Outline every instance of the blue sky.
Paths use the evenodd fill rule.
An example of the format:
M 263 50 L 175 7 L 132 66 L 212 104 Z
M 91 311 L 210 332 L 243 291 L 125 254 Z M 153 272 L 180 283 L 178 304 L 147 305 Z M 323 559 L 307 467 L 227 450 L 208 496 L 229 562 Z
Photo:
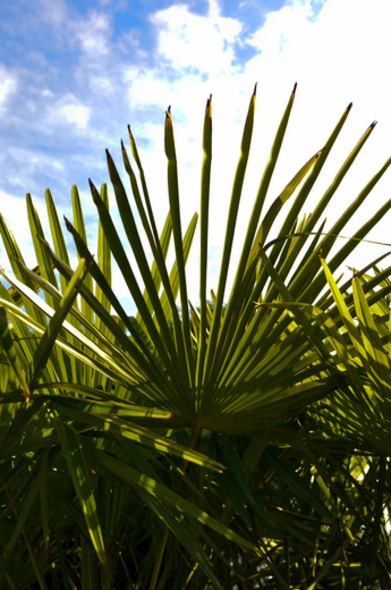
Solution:
M 238 233 L 243 233 L 273 136 L 294 83 L 298 82 L 297 98 L 277 174 L 269 196 L 274 198 L 297 170 L 313 153 L 320 149 L 346 106 L 353 100 L 354 108 L 313 199 L 317 199 L 368 125 L 376 118 L 380 122 L 340 192 L 340 197 L 329 213 L 330 220 L 339 213 L 338 207 L 346 207 L 390 155 L 391 124 L 389 62 L 391 54 L 391 40 L 388 29 L 391 13 L 390 0 L 287 0 L 244 0 L 240 2 L 217 0 L 191 0 L 176 4 L 169 0 L 92 0 L 83 2 L 56 0 L 15 0 L 2 9 L 0 56 L 0 210 L 8 221 L 30 265 L 34 263 L 25 210 L 25 193 L 30 191 L 45 227 L 44 189 L 50 187 L 60 212 L 70 217 L 70 188 L 75 182 L 80 188 L 92 243 L 96 233 L 96 217 L 87 184 L 89 176 L 97 186 L 108 180 L 104 150 L 108 148 L 121 168 L 120 139 L 127 140 L 127 123 L 131 124 L 142 157 L 159 223 L 163 222 L 168 207 L 163 139 L 164 111 L 171 104 L 180 170 L 180 186 L 184 224 L 198 207 L 198 188 L 201 158 L 201 130 L 206 99 L 212 92 L 214 124 L 214 165 L 212 183 L 212 213 L 218 221 L 211 234 L 211 272 L 217 269 L 224 231 L 224 222 L 244 119 L 254 83 L 258 82 L 257 110 L 253 144 Z M 361 223 L 391 195 L 391 173 L 385 176 L 361 215 Z M 349 261 L 354 267 L 381 254 L 385 249 L 367 244 L 361 254 Z M 373 239 L 391 242 L 389 221 L 382 224 Z M 0 244 L 0 264 L 7 269 L 9 265 Z M 119 292 L 124 287 L 117 275 Z

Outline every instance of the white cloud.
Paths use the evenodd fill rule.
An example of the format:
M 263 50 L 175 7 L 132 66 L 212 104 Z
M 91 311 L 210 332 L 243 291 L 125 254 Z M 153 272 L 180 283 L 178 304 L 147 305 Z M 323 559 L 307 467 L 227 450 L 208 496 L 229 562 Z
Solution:
M 210 76 L 221 72 L 232 73 L 232 62 L 234 53 L 232 45 L 242 29 L 240 22 L 233 19 L 221 16 L 215 0 L 210 0 L 209 15 L 201 16 L 191 13 L 186 5 L 178 4 L 157 12 L 150 18 L 158 30 L 158 51 L 160 55 L 169 61 L 171 66 L 176 69 L 197 70 L 202 73 L 206 73 Z
M 88 20 L 77 23 L 75 22 L 73 27 L 75 36 L 81 44 L 84 53 L 91 59 L 99 59 L 103 56 L 107 55 L 109 51 L 109 40 L 111 33 L 111 29 L 108 16 L 100 13 L 96 11 L 92 11 L 88 16 Z
M 94 76 L 92 75 L 90 79 L 90 87 L 95 91 L 100 93 L 113 95 L 115 93 L 115 89 L 113 86 L 112 82 L 109 77 L 105 76 Z
M 7 108 L 7 104 L 11 96 L 16 93 L 17 89 L 17 78 L 16 74 L 11 71 L 7 68 L 4 65 L 0 64 L 0 114 L 4 114 Z
M 268 77 L 275 73 L 273 80 L 279 89 L 282 79 L 297 79 L 308 104 L 314 98 L 320 106 L 333 109 L 340 104 L 346 105 L 352 100 L 360 104 L 365 103 L 376 111 L 379 105 L 384 111 L 384 106 L 388 101 L 386 97 L 391 88 L 384 69 L 391 47 L 391 39 L 386 25 L 391 14 L 391 7 L 388 0 L 375 0 L 371 3 L 369 12 L 368 3 L 362 0 L 326 0 L 317 18 L 313 20 L 313 2 L 309 0 L 293 0 L 290 4 L 275 12 L 269 14 L 263 27 L 249 39 L 250 43 L 259 49 L 260 53 L 247 65 L 247 72 L 257 70 L 260 74 L 265 73 Z M 316 105 L 310 105 L 311 111 L 315 111 Z M 379 89 L 385 91 L 379 95 Z
M 73 126 L 79 131 L 85 131 L 87 127 L 90 117 L 90 108 L 82 104 L 80 100 L 71 93 L 68 93 L 56 101 L 55 105 L 51 107 L 48 117 L 49 123 L 53 125 L 60 124 L 65 124 Z

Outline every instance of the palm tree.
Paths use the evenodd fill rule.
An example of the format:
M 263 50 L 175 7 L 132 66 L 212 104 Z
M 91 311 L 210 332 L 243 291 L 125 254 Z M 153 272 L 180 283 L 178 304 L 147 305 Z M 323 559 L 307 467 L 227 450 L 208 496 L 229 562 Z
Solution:
M 142 226 L 141 234 L 119 173 L 107 151 L 108 169 L 123 229 L 136 261 L 133 268 L 109 210 L 107 185 L 98 191 L 90 180 L 91 193 L 99 216 L 97 261 L 88 246 L 78 188 L 72 187 L 73 223 L 66 221 L 80 260 L 73 272 L 51 192 L 45 192 L 53 246 L 49 245 L 29 194 L 26 206 L 39 269 L 29 270 L 5 220 L 0 217 L 0 230 L 14 274 L 2 273 L 12 290 L 1 285 L 2 411 L 0 482 L 2 517 L 0 584 L 3 588 L 54 587 L 110 588 L 127 582 L 131 588 L 358 588 L 390 587 L 388 513 L 383 509 L 388 500 L 389 480 L 387 427 L 374 427 L 373 419 L 388 418 L 389 325 L 385 320 L 389 289 L 388 271 L 378 271 L 378 260 L 358 273 L 351 293 L 349 280 L 338 287 L 332 275 L 391 207 L 390 200 L 332 255 L 328 256 L 342 230 L 391 164 L 388 160 L 326 234 L 322 215 L 374 128 L 368 127 L 309 216 L 301 212 L 349 113 L 348 106 L 322 150 L 313 155 L 263 213 L 295 97 L 295 85 L 277 132 L 248 223 L 232 288 L 226 293 L 234 236 L 251 142 L 256 94 L 254 89 L 246 119 L 232 191 L 217 286 L 210 305 L 207 294 L 210 181 L 212 158 L 212 101 L 207 101 L 204 124 L 200 212 L 182 233 L 176 152 L 170 108 L 165 121 L 169 214 L 159 234 L 135 138 L 129 129 L 130 145 L 138 180 L 123 143 L 121 152 Z M 200 242 L 199 307 L 189 304 L 186 265 L 198 222 Z M 115 259 L 138 311 L 130 318 L 111 286 L 111 258 Z M 171 240 L 176 260 L 170 270 L 166 261 Z M 150 266 L 143 247 L 146 239 L 154 258 Z M 279 228 L 276 219 L 284 206 L 289 208 Z M 30 567 L 20 570 L 21 559 L 28 561 Z

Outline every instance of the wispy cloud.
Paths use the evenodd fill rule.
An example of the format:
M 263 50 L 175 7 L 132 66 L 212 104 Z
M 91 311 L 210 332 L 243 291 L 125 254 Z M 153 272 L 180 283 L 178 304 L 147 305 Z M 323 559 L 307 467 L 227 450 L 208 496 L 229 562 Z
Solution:
M 110 25 L 110 20 L 107 15 L 101 14 L 95 10 L 88 15 L 88 19 L 80 22 L 76 28 L 74 34 L 76 39 L 80 42 L 83 53 L 88 59 L 98 63 L 103 57 L 108 55 L 110 51 L 109 43 L 112 32 Z
M 3 115 L 6 113 L 8 105 L 9 105 L 13 94 L 17 92 L 17 76 L 13 73 L 3 66 L 0 66 L 0 114 Z
M 72 93 L 67 93 L 57 100 L 53 106 L 48 110 L 47 122 L 53 129 L 58 125 L 65 125 L 68 127 L 73 126 L 78 131 L 85 131 L 87 127 L 90 117 L 90 108 L 84 106 Z

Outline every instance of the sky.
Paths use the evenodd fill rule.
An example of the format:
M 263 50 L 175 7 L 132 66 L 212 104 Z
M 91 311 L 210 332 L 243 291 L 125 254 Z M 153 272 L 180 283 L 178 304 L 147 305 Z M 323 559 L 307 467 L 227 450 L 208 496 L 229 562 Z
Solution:
M 202 129 L 206 100 L 212 93 L 213 115 L 213 151 L 209 289 L 216 286 L 232 182 L 239 153 L 242 130 L 253 88 L 257 82 L 256 114 L 252 147 L 243 195 L 235 244 L 240 244 L 275 133 L 294 84 L 298 83 L 295 103 L 278 166 L 267 198 L 269 204 L 310 156 L 320 150 L 350 101 L 354 106 L 304 212 L 310 212 L 362 134 L 375 119 L 379 123 L 340 188 L 337 199 L 327 213 L 329 226 L 391 155 L 391 85 L 389 73 L 391 38 L 389 31 L 391 4 L 388 0 L 274 0 L 189 0 L 177 4 L 169 0 L 14 0 L 2 8 L 0 58 L 0 210 L 10 226 L 29 265 L 36 265 L 26 214 L 25 193 L 31 193 L 45 231 L 49 231 L 44 199 L 45 188 L 50 188 L 60 214 L 72 218 L 70 192 L 72 184 L 79 186 L 92 251 L 96 247 L 97 217 L 88 186 L 88 177 L 98 186 L 109 181 L 104 150 L 108 148 L 120 171 L 122 167 L 120 138 L 128 145 L 126 126 L 130 123 L 143 163 L 158 224 L 161 228 L 168 210 L 166 164 L 163 139 L 165 112 L 170 104 L 178 159 L 182 219 L 184 228 L 199 205 L 199 182 L 202 157 Z M 391 170 L 386 173 L 345 235 L 350 235 L 391 197 Z M 346 262 L 357 269 L 390 249 L 384 246 L 366 244 Z M 188 264 L 190 299 L 197 301 L 197 249 Z M 391 244 L 390 217 L 384 220 L 369 238 Z M 115 269 L 114 280 L 118 294 L 126 300 L 123 282 Z M 10 266 L 0 242 L 0 265 L 9 270 Z

